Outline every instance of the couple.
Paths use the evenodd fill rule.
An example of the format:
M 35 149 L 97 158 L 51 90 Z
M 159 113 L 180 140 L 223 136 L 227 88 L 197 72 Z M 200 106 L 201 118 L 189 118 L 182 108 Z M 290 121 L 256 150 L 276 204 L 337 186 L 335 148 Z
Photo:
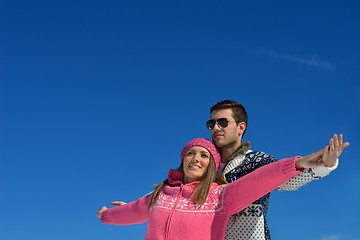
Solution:
M 120 225 L 148 222 L 148 227 L 145 239 L 263 239 L 270 239 L 269 232 L 265 220 L 267 205 L 271 191 L 279 187 L 284 190 L 296 188 L 314 179 L 322 178 L 337 166 L 337 159 L 349 143 L 343 143 L 342 135 L 334 135 L 325 148 L 305 157 L 295 157 L 277 161 L 271 156 L 262 152 L 251 152 L 249 142 L 241 143 L 247 124 L 247 115 L 244 107 L 239 103 L 233 101 L 225 100 L 214 105 L 211 109 L 211 118 L 205 126 L 210 130 L 215 147 L 211 141 L 201 138 L 191 140 L 183 149 L 181 153 L 181 163 L 179 169 L 169 171 L 169 177 L 162 183 L 158 184 L 152 193 L 130 203 L 110 209 L 103 207 L 96 213 L 102 222 Z M 249 205 L 258 208 L 262 213 L 255 216 L 248 214 L 247 209 Z M 222 176 L 230 183 L 225 185 Z M 220 171 L 224 175 L 219 176 Z

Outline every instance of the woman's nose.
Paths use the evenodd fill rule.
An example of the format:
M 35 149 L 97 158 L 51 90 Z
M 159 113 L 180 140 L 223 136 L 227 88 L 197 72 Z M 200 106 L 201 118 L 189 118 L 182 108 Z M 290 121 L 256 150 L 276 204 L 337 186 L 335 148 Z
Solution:
M 195 154 L 192 160 L 194 161 L 198 161 L 196 162 L 200 161 L 200 154 Z

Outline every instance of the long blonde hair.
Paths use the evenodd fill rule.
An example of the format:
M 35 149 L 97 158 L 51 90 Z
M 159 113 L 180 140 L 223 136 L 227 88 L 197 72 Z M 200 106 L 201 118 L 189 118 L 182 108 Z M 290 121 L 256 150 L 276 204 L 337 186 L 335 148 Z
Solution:
M 204 173 L 196 187 L 193 195 L 193 199 L 196 204 L 202 205 L 206 200 L 208 196 L 210 189 L 212 183 L 215 182 L 219 184 L 225 184 L 227 183 L 225 179 L 217 172 L 213 157 L 211 154 L 209 165 L 205 173 Z M 170 185 L 170 184 L 167 179 L 162 182 L 156 185 L 152 193 L 151 199 L 149 203 L 148 210 L 150 211 L 151 208 L 155 203 L 161 191 L 166 185 Z M 181 172 L 185 172 L 183 170 L 183 162 L 182 162 L 177 170 Z

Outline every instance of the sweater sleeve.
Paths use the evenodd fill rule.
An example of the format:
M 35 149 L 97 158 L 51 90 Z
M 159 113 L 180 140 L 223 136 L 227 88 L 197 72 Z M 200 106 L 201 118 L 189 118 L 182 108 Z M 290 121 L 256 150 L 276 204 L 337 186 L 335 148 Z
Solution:
M 224 185 L 224 201 L 228 214 L 231 215 L 242 210 L 253 202 L 259 198 L 275 189 L 280 185 L 283 184 L 294 176 L 302 172 L 295 169 L 295 160 L 299 157 L 293 157 L 280 160 L 266 165 L 261 167 L 239 179 L 231 183 Z
M 112 208 L 108 209 L 102 213 L 100 218 L 101 222 L 108 224 L 121 225 L 139 224 L 148 221 L 148 206 L 151 196 L 152 195 L 147 195 L 132 202 Z
M 338 166 L 339 159 L 337 159 L 335 165 L 332 167 L 320 166 L 313 168 L 312 169 L 313 173 L 314 171 L 315 176 L 317 176 L 321 178 L 321 177 L 325 177 L 326 176 L 336 169 Z
M 315 180 L 318 180 L 328 175 L 337 168 L 339 160 L 337 158 L 336 164 L 332 167 L 320 166 L 312 168 L 306 169 L 302 173 L 297 175 L 292 178 L 287 182 L 278 187 L 277 190 L 282 191 L 292 191 L 296 190 L 305 185 Z

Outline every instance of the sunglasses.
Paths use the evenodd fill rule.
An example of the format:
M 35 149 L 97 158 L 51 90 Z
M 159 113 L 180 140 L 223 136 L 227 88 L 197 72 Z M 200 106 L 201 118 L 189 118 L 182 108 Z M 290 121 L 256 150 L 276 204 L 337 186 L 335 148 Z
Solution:
M 206 123 L 206 127 L 208 130 L 212 130 L 214 127 L 216 123 L 222 128 L 226 128 L 228 125 L 229 121 L 225 118 L 220 118 L 216 120 L 212 119 L 208 120 Z

